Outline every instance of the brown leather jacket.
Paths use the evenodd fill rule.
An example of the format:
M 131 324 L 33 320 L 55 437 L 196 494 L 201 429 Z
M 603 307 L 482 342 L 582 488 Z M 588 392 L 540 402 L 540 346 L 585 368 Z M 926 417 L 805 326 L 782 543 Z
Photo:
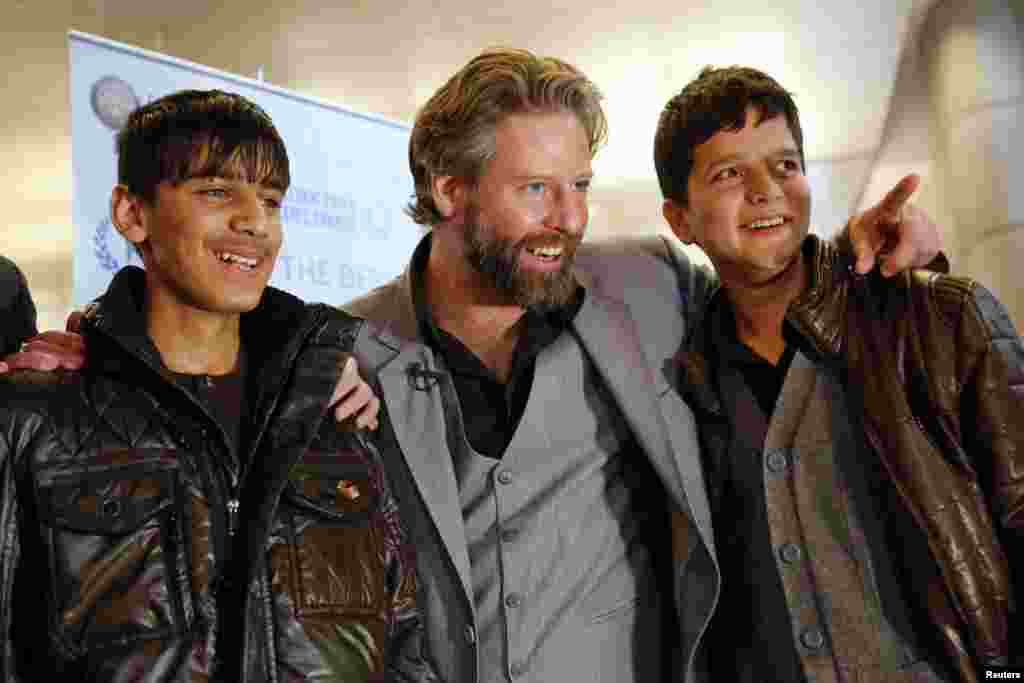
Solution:
M 926 613 L 939 632 L 953 667 L 964 682 L 978 681 L 981 666 L 1024 662 L 1024 625 L 1019 604 L 1024 586 L 1024 347 L 1003 306 L 983 287 L 970 279 L 916 270 L 890 279 L 854 275 L 846 253 L 810 235 L 804 245 L 804 257 L 811 263 L 809 288 L 790 306 L 786 317 L 818 352 L 846 369 L 846 385 L 860 407 L 866 435 L 915 525 L 926 538 L 933 562 L 924 563 L 921 579 L 928 582 Z M 686 379 L 684 392 L 692 405 L 717 405 L 699 332 L 687 342 L 680 359 Z

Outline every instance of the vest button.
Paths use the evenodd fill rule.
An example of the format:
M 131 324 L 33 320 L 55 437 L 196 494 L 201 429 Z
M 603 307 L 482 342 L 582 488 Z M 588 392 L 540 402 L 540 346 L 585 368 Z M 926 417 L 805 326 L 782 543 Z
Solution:
M 797 563 L 801 559 L 802 553 L 800 547 L 792 543 L 786 543 L 781 546 L 779 550 L 780 557 L 784 563 L 789 564 Z
M 517 593 L 511 593 L 505 597 L 505 605 L 510 608 L 516 608 L 520 606 L 522 602 L 521 596 Z
M 511 677 L 516 678 L 522 677 L 526 672 L 527 668 L 525 664 L 521 662 L 516 662 L 511 665 L 509 673 Z
M 780 473 L 786 469 L 788 465 L 788 460 L 785 453 L 780 448 L 769 452 L 767 455 L 766 463 L 769 470 L 774 473 Z
M 506 485 L 510 484 L 514 480 L 514 475 L 509 470 L 503 470 L 499 472 L 497 478 L 500 484 Z
M 800 636 L 801 643 L 807 648 L 811 650 L 817 650 L 823 647 L 825 643 L 824 634 L 816 627 L 809 627 L 804 629 Z
M 510 543 L 514 541 L 517 537 L 519 533 L 517 529 L 513 528 L 506 528 L 501 531 L 500 537 L 503 542 Z
M 466 641 L 470 644 L 476 643 L 476 636 L 475 629 L 471 626 L 467 625 L 464 630 L 464 634 Z

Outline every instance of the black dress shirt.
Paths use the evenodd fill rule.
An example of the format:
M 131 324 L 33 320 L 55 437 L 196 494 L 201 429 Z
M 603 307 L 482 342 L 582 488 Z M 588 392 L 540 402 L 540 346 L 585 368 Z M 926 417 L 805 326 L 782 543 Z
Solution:
M 423 278 L 429 252 L 430 239 L 425 239 L 414 254 L 411 266 L 411 278 L 413 301 L 421 335 L 428 347 L 440 357 L 451 374 L 461 409 L 466 436 L 473 449 L 483 456 L 500 459 L 510 443 L 525 409 L 531 390 L 538 354 L 550 345 L 568 328 L 583 302 L 585 294 L 583 287 L 578 286 L 571 302 L 565 306 L 545 312 L 527 310 L 518 322 L 520 333 L 514 350 L 509 381 L 505 383 L 456 337 L 436 326 L 425 296 Z

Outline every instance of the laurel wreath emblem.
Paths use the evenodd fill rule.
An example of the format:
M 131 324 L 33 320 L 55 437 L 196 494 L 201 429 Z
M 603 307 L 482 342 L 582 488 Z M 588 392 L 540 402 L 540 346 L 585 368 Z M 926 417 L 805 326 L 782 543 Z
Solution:
M 106 270 L 111 272 L 115 272 L 120 269 L 120 264 L 116 257 L 111 253 L 108 241 L 108 236 L 111 230 L 112 226 L 109 219 L 104 219 L 97 226 L 94 233 L 92 241 L 93 245 L 93 251 L 100 265 Z

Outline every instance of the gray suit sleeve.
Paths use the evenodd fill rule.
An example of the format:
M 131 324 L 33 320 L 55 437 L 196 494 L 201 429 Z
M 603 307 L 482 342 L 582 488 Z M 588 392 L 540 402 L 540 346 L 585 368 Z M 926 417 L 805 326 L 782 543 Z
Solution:
M 687 255 L 678 242 L 666 236 L 660 236 L 665 249 L 665 257 L 674 267 L 678 276 L 680 295 L 688 328 L 690 322 L 701 318 L 712 293 L 717 289 L 719 283 L 716 272 L 711 268 L 701 264 L 695 264 Z

